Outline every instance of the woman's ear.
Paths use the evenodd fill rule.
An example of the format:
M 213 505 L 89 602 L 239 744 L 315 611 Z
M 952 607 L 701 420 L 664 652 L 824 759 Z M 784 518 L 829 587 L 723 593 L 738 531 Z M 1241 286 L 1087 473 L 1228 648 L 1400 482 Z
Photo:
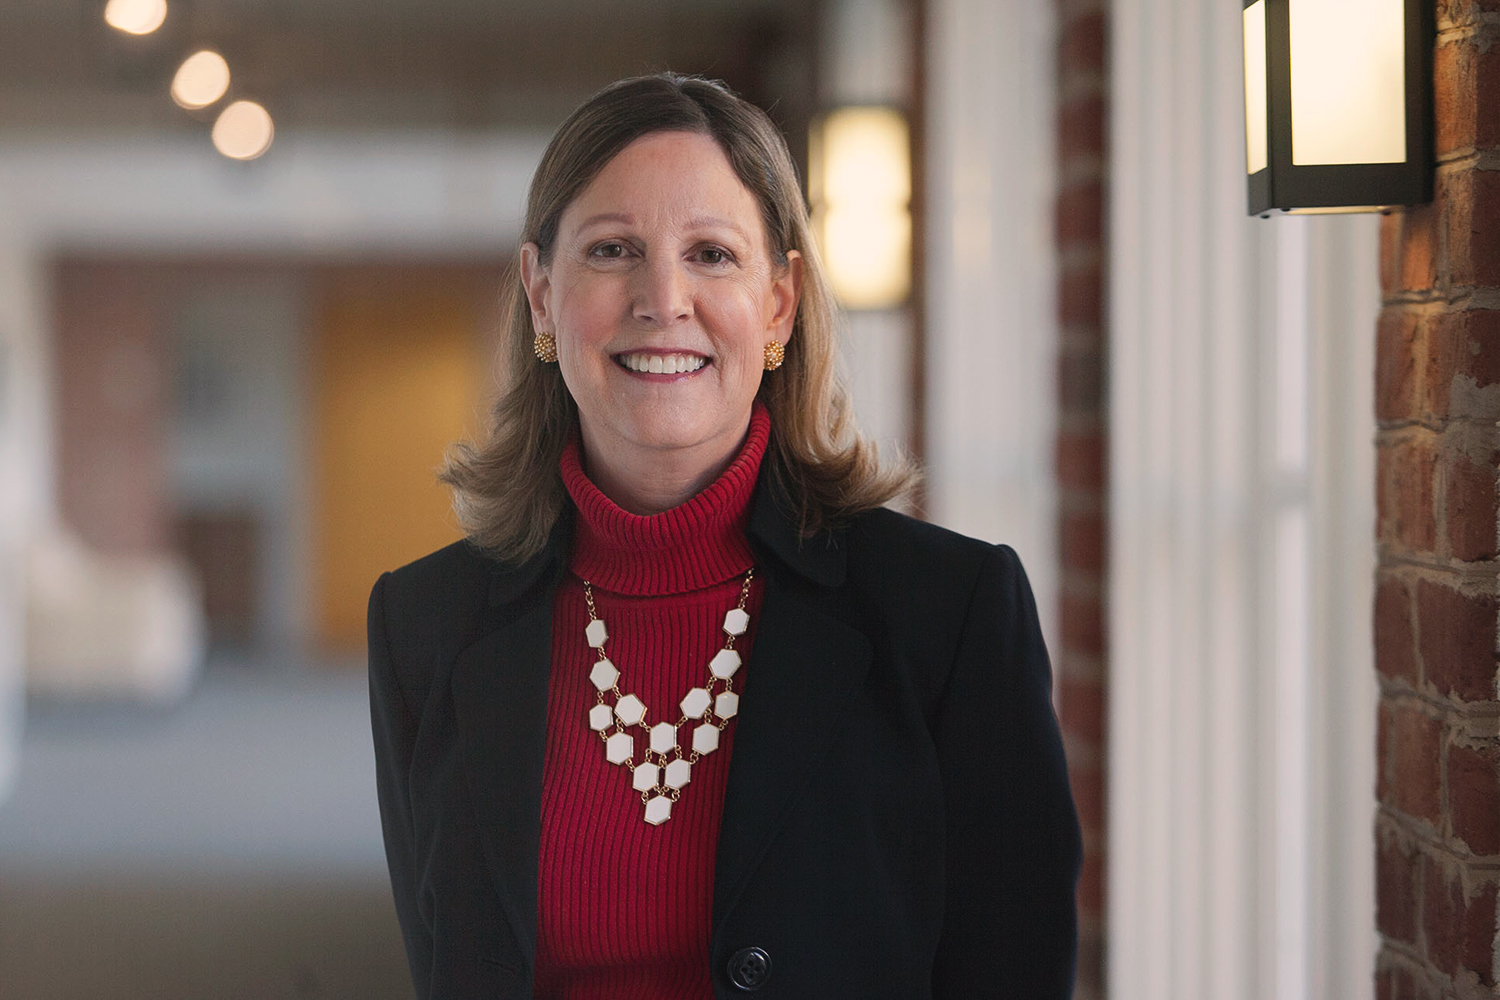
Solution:
M 768 326 L 769 337 L 784 344 L 788 342 L 794 329 L 802 286 L 803 270 L 803 258 L 799 251 L 789 250 L 787 254 L 787 265 L 772 280 L 772 296 L 774 311 Z
M 548 292 L 550 288 L 550 275 L 540 259 L 540 248 L 536 243 L 528 242 L 522 245 L 520 252 L 520 276 L 532 315 L 535 333 L 551 333 L 551 318 L 548 311 Z

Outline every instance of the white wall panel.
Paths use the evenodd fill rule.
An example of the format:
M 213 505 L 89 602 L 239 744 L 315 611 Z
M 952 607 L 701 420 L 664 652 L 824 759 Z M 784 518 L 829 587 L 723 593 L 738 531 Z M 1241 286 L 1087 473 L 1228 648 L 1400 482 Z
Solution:
M 1374 678 L 1368 626 L 1373 570 L 1373 339 L 1377 307 L 1376 229 L 1372 218 L 1247 218 L 1245 208 L 1239 10 L 1187 0 L 1117 0 L 1112 11 L 1111 306 L 1111 494 L 1110 996 L 1116 1000 L 1338 1000 L 1369 997 L 1374 949 L 1372 863 Z
M 929 513 L 935 521 L 966 533 L 1015 546 L 1027 568 L 1050 644 L 1055 640 L 1056 516 L 1052 463 L 1056 418 L 1056 278 L 1052 248 L 1054 27 L 1049 9 L 1016 0 L 930 0 L 929 9 L 927 184 L 927 320 Z

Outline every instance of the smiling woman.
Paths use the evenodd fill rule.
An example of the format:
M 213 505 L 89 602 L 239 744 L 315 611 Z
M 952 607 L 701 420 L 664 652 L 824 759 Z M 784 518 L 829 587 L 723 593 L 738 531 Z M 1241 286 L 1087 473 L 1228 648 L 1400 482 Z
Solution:
M 766 347 L 791 339 L 804 265 L 797 249 L 772 254 L 755 199 L 739 180 L 722 149 L 712 137 L 694 132 L 656 132 L 635 140 L 610 161 L 562 215 L 550 264 L 544 265 L 537 243 L 523 245 L 520 270 L 537 332 L 555 336 L 560 372 L 578 408 L 583 450 L 593 482 L 631 514 L 654 514 L 679 505 L 718 478 L 742 445 L 763 373 Z
M 1030 590 L 1015 554 L 884 509 L 913 478 L 907 467 L 883 468 L 853 426 L 835 372 L 833 310 L 786 145 L 767 117 L 714 82 L 666 74 L 620 82 L 591 98 L 559 129 L 534 177 L 504 339 L 506 380 L 486 443 L 456 448 L 445 474 L 470 538 L 380 578 L 368 609 L 371 695 L 382 820 L 394 895 L 419 996 L 701 999 L 769 988 L 769 995 L 910 998 L 991 995 L 1060 1000 L 1072 993 L 1079 836 L 1050 695 L 1050 673 Z

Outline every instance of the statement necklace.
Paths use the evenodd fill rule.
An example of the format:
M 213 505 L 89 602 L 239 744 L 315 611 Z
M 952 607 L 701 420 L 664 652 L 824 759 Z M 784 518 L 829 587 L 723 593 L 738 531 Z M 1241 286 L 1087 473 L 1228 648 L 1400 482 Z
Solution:
M 620 672 L 606 655 L 607 628 L 597 612 L 590 581 L 584 580 L 584 593 L 590 620 L 585 630 L 587 643 L 599 653 L 589 677 L 597 691 L 596 705 L 588 712 L 589 727 L 600 735 L 608 762 L 625 766 L 632 774 L 632 787 L 641 794 L 645 823 L 658 826 L 670 818 L 672 806 L 690 780 L 692 765 L 719 747 L 720 734 L 737 713 L 739 697 L 734 691 L 732 678 L 743 662 L 734 648 L 736 638 L 746 631 L 750 619 L 746 608 L 754 567 L 745 574 L 737 606 L 726 613 L 722 628 L 726 636 L 723 648 L 709 662 L 709 678 L 705 686 L 692 688 L 680 701 L 681 715 L 675 723 L 664 721 L 648 724 L 648 707 L 636 694 L 622 694 L 619 686 Z M 641 763 L 636 763 L 634 726 L 644 731 L 648 746 Z M 692 731 L 690 751 L 679 743 L 678 732 L 692 720 L 700 720 Z M 608 693 L 614 702 L 605 701 Z

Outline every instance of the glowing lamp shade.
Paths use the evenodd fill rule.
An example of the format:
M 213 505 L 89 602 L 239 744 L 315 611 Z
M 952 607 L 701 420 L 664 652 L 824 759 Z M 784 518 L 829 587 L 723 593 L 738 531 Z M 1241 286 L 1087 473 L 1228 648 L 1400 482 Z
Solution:
M 824 116 L 814 127 L 810 145 L 809 190 L 814 226 L 835 295 L 850 309 L 889 308 L 903 303 L 909 295 L 911 283 L 911 176 L 908 126 L 902 113 L 889 107 L 863 106 L 838 109 Z
M 143 35 L 151 33 L 161 26 L 167 15 L 167 0 L 109 0 L 104 11 L 104 18 L 107 24 L 123 32 L 136 35 Z
M 230 80 L 229 67 L 221 55 L 210 50 L 202 50 L 188 57 L 181 65 L 174 76 L 171 87 L 172 98 L 181 107 L 192 110 L 204 108 L 218 101 L 227 91 Z
M 1430 0 L 1243 0 L 1246 163 L 1249 213 L 1264 216 L 1275 210 L 1303 213 L 1369 211 L 1430 201 L 1433 166 L 1431 72 L 1433 17 Z
M 274 134 L 272 119 L 267 111 L 259 104 L 249 101 L 237 101 L 232 103 L 221 112 L 212 129 L 212 140 L 217 150 L 226 157 L 239 160 L 249 160 L 259 157 L 270 147 Z

